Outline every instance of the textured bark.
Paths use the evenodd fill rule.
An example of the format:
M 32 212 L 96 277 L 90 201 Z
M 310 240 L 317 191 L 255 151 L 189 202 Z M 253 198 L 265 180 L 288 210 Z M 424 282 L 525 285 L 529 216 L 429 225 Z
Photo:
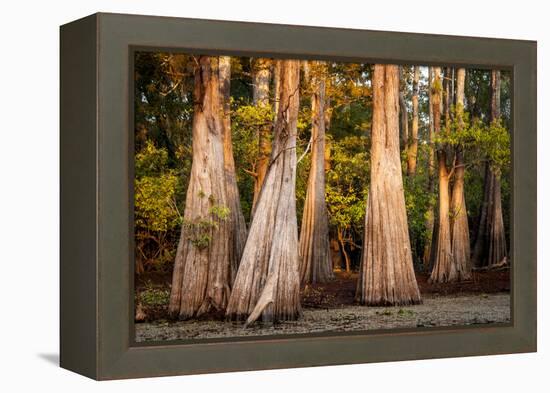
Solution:
M 451 200 L 451 247 L 455 265 L 458 265 L 457 270 L 463 273 L 462 279 L 469 279 L 471 275 L 469 226 L 468 223 L 467 209 L 464 192 L 464 178 L 465 172 L 463 150 L 459 145 L 455 150 L 455 167 Z M 457 78 L 456 83 L 456 96 L 455 111 L 460 130 L 464 126 L 462 117 L 464 106 L 464 96 L 465 68 L 459 68 L 456 73 Z
M 244 251 L 227 309 L 227 316 L 231 319 L 241 320 L 246 318 L 246 325 L 253 323 L 260 317 L 266 322 L 297 319 L 301 314 L 299 291 L 300 287 L 298 241 L 295 191 L 296 169 L 296 138 L 299 101 L 299 60 L 281 60 L 280 83 L 279 93 L 280 101 L 278 119 L 274 131 L 273 150 L 264 185 L 258 199 L 256 212 L 253 217 Z
M 228 221 L 229 229 L 229 255 L 231 270 L 231 283 L 234 282 L 246 240 L 247 233 L 246 224 L 241 208 L 236 176 L 232 142 L 230 112 L 230 89 L 231 67 L 231 58 L 228 56 L 221 56 L 219 61 L 220 97 L 222 101 L 221 107 L 223 111 L 222 122 L 223 132 L 224 162 L 224 166 L 226 181 L 226 186 L 227 206 L 230 210 Z
M 451 178 L 455 169 L 448 170 L 447 165 L 447 159 L 446 146 L 440 145 L 437 149 L 438 175 L 439 187 L 438 210 L 437 222 L 435 226 L 434 237 L 432 241 L 433 253 L 433 269 L 430 276 L 430 282 L 435 282 L 440 283 L 458 281 L 465 279 L 469 276 L 469 272 L 464 266 L 457 264 L 454 258 L 452 250 L 452 235 L 451 231 L 450 206 L 451 203 L 449 187 Z M 434 67 L 434 84 L 432 97 L 434 125 L 434 132 L 436 135 L 441 132 L 441 115 L 440 111 L 441 91 L 441 85 L 440 68 Z
M 342 269 L 342 257 L 343 255 L 340 249 L 340 246 L 337 238 L 331 237 L 330 240 L 331 254 L 331 258 L 333 265 L 333 271 L 341 271 Z
M 428 154 L 428 172 L 428 189 L 427 191 L 430 196 L 434 193 L 435 156 L 434 142 L 435 138 L 435 133 L 433 117 L 433 67 L 429 67 L 428 82 L 428 89 L 429 123 L 428 145 L 429 149 Z M 424 247 L 423 264 L 424 271 L 431 271 L 433 264 L 432 249 L 432 239 L 436 237 L 435 228 L 435 222 L 434 203 L 430 202 L 426 216 L 426 233 L 429 234 Z
M 229 227 L 228 222 L 213 213 L 213 207 L 227 207 L 226 188 L 223 155 L 224 155 L 222 113 L 218 72 L 218 58 L 200 55 L 195 69 L 194 84 L 194 113 L 192 130 L 193 138 L 193 158 L 184 214 L 184 218 L 174 266 L 169 312 L 173 315 L 185 319 L 207 312 L 213 309 L 220 310 L 225 309 L 230 291 Z
M 451 68 L 447 67 L 445 70 L 443 79 L 442 83 L 443 89 L 443 94 L 442 99 L 444 118 L 445 126 L 448 128 L 451 122 L 451 110 L 450 112 L 452 102 L 451 99 L 451 91 L 450 86 L 451 88 L 452 73 Z
M 312 125 L 311 136 L 312 140 L 311 155 L 311 163 L 304 206 L 299 243 L 301 260 L 300 269 L 301 284 L 309 284 L 328 281 L 333 277 L 329 238 L 328 215 L 325 198 L 325 99 L 326 87 L 325 83 L 326 65 L 320 61 L 312 65 L 317 69 L 310 81 L 314 90 L 311 97 Z M 303 66 L 304 71 L 310 68 Z
M 476 267 L 488 267 L 501 264 L 506 261 L 507 251 L 502 209 L 501 200 L 500 172 L 492 168 L 488 162 L 485 169 L 484 196 L 481 208 L 480 217 L 477 234 L 472 257 L 473 262 Z M 494 121 L 500 118 L 500 71 L 493 70 L 491 77 L 491 120 Z
M 273 68 L 273 101 L 272 105 L 274 117 L 273 122 L 273 127 L 275 127 L 279 111 L 279 103 L 280 99 L 279 95 L 280 87 L 281 62 L 278 61 L 274 61 Z
M 254 105 L 268 105 L 269 103 L 270 94 L 271 68 L 271 60 L 262 58 L 258 58 L 253 60 L 252 69 L 253 97 L 253 101 Z
M 258 157 L 255 170 L 256 175 L 254 181 L 254 192 L 253 197 L 252 210 L 255 211 L 255 207 L 264 181 L 269 161 L 271 150 L 271 140 L 270 136 L 272 129 L 271 124 L 264 124 L 259 126 L 258 133 Z M 253 88 L 253 101 L 254 105 L 262 107 L 268 107 L 270 97 L 271 61 L 268 59 L 254 59 L 252 68 Z
M 301 63 L 301 67 L 303 75 L 303 79 L 306 84 L 309 84 L 311 78 L 310 77 L 310 62 L 307 60 L 302 60 Z
M 421 299 L 414 272 L 407 222 L 400 155 L 399 136 L 399 77 L 398 66 L 376 64 L 372 83 L 373 91 L 373 111 L 371 145 L 371 175 L 365 222 L 365 233 L 362 260 L 356 295 L 356 300 L 365 305 L 403 305 L 420 303 Z
M 407 173 L 410 177 L 416 173 L 418 142 L 419 116 L 418 108 L 419 104 L 419 74 L 420 76 L 419 66 L 414 66 L 413 77 L 412 106 L 412 117 L 411 132 L 409 138 L 407 152 Z
M 348 273 L 352 272 L 351 271 L 351 260 L 349 255 L 346 250 L 346 243 L 344 239 L 343 229 L 338 229 L 338 241 L 340 245 L 340 247 L 344 256 L 345 264 L 345 271 Z

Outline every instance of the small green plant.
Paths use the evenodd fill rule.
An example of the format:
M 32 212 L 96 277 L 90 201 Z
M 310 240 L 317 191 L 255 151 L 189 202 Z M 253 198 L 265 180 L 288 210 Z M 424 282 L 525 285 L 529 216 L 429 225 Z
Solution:
M 415 313 L 413 310 L 405 309 L 399 309 L 397 313 L 399 316 L 406 317 L 411 317 L 415 315 Z
M 145 289 L 141 291 L 138 295 L 138 303 L 147 306 L 161 306 L 169 304 L 170 294 L 170 290 L 157 287 L 155 287 L 150 281 L 145 284 Z
M 219 228 L 219 222 L 227 220 L 231 211 L 228 207 L 221 205 L 215 205 L 209 208 L 209 217 L 199 217 L 193 220 L 183 220 L 183 226 L 188 240 L 196 247 L 200 250 L 206 249 L 210 245 L 212 238 L 212 232 Z
M 228 218 L 230 213 L 230 209 L 228 207 L 221 205 L 214 205 L 216 206 L 212 206 L 209 210 L 209 213 L 219 220 L 224 221 Z

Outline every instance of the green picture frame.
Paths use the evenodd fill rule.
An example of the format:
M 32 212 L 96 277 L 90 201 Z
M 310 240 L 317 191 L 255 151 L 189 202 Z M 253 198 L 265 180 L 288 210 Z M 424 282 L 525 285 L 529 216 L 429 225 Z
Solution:
M 62 367 L 98 380 L 216 372 L 284 368 L 528 352 L 536 351 L 536 206 L 537 184 L 536 151 L 536 42 L 526 41 L 296 26 L 98 13 L 62 26 L 60 30 L 61 126 L 60 148 L 61 152 L 61 225 L 60 362 Z M 136 50 L 181 51 L 195 53 L 401 64 L 443 65 L 511 70 L 513 84 L 512 111 L 512 205 L 511 238 L 512 316 L 510 324 L 458 327 L 221 339 L 136 345 L 134 341 L 133 272 L 133 55 Z

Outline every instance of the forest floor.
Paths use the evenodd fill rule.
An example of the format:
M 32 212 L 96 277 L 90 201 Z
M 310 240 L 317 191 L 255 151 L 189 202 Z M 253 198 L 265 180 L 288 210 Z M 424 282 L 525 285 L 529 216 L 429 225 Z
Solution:
M 241 323 L 225 322 L 215 315 L 196 320 L 182 321 L 172 321 L 167 318 L 167 304 L 169 296 L 169 288 L 163 275 L 149 275 L 137 281 L 136 286 L 138 290 L 137 300 L 143 313 L 141 317 L 142 322 L 136 323 L 136 342 L 232 337 L 352 331 L 447 326 L 458 326 L 494 323 L 506 323 L 510 321 L 510 279 L 508 270 L 501 271 L 475 272 L 471 281 L 451 284 L 429 284 L 426 275 L 418 274 L 417 278 L 423 300 L 421 305 L 398 307 L 368 307 L 356 305 L 354 297 L 357 274 L 341 272 L 335 274 L 335 279 L 327 284 L 320 284 L 306 287 L 302 292 L 303 317 L 297 321 L 267 325 L 255 324 L 245 330 Z

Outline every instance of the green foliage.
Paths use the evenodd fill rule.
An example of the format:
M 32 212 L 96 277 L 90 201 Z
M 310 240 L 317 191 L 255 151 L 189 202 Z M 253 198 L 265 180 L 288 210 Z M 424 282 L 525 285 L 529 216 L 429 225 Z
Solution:
M 478 118 L 471 121 L 467 112 L 464 112 L 462 116 L 458 116 L 453 107 L 452 111 L 453 115 L 452 120 L 448 126 L 443 127 L 439 135 L 436 136 L 435 142 L 440 145 L 448 145 L 466 150 L 476 151 L 478 158 L 489 160 L 494 169 L 500 169 L 510 165 L 510 136 L 508 130 L 504 127 L 501 119 L 496 120 L 487 125 Z
M 201 250 L 209 247 L 212 237 L 212 232 L 219 228 L 219 223 L 228 219 L 230 214 L 230 210 L 228 207 L 221 205 L 214 205 L 209 208 L 208 216 L 204 217 L 198 217 L 192 220 L 183 219 L 183 224 L 184 232 L 188 240 L 196 247 Z
M 271 106 L 262 106 L 248 105 L 244 100 L 232 102 L 233 111 L 231 119 L 233 147 L 238 188 L 241 199 L 241 207 L 245 217 L 250 217 L 252 202 L 254 182 L 254 177 L 250 174 L 256 172 L 256 166 L 259 154 L 258 141 L 258 134 L 260 129 L 263 128 L 270 130 L 273 123 L 274 115 Z M 271 138 L 272 132 L 267 132 L 268 137 Z
M 168 156 L 166 149 L 156 147 L 153 143 L 148 141 L 142 150 L 137 153 L 135 159 L 134 208 L 134 214 L 137 248 L 139 252 L 136 256 L 138 271 L 144 270 L 146 264 L 155 269 L 162 269 L 163 265 L 173 259 L 173 252 L 170 246 L 172 239 L 176 235 L 177 229 L 181 223 L 180 211 L 176 201 L 183 193 L 181 186 L 181 179 L 174 169 L 167 168 Z
M 247 105 L 241 102 L 235 111 L 233 111 L 232 124 L 240 133 L 251 134 L 256 134 L 261 127 L 269 127 L 273 124 L 274 114 L 271 106 L 267 105 Z
M 166 288 L 162 287 L 155 287 L 149 280 L 145 286 L 143 290 L 139 292 L 138 296 L 137 303 L 146 306 L 161 306 L 169 304 L 170 294 L 170 290 Z
M 403 317 L 413 317 L 416 315 L 415 311 L 414 311 L 410 309 L 399 309 L 397 313 L 398 316 Z
M 420 171 L 414 176 L 404 177 L 405 202 L 407 214 L 409 234 L 411 241 L 411 245 L 415 262 L 420 263 L 420 260 L 425 242 L 433 235 L 427 230 L 426 225 L 427 215 L 431 208 L 437 204 L 437 194 L 427 192 L 428 173 L 419 167 Z
M 135 222 L 138 227 L 142 227 L 155 232 L 165 232 L 175 227 L 179 222 L 179 215 L 174 197 L 176 188 L 177 178 L 173 173 L 166 173 L 153 177 L 148 176 L 136 179 L 135 184 L 135 205 L 136 213 Z
M 214 205 L 216 206 L 212 206 L 209 210 L 209 213 L 218 220 L 223 221 L 227 220 L 231 212 L 229 208 L 225 206 L 219 205 Z
M 369 166 L 367 140 L 366 136 L 350 136 L 330 143 L 331 155 L 330 168 L 327 173 L 326 180 L 326 199 L 329 215 L 329 224 L 332 232 L 338 233 L 353 247 L 362 243 L 362 235 L 364 224 L 369 177 Z
M 174 170 L 165 169 L 167 158 L 167 153 L 165 149 L 157 149 L 152 142 L 147 142 L 146 147 L 140 152 L 136 154 L 135 166 L 136 170 L 135 191 L 135 223 L 138 228 L 154 232 L 165 232 L 176 227 L 181 221 L 175 198 L 178 180 Z
M 509 131 L 503 125 L 502 118 L 494 121 L 486 128 L 486 132 L 478 137 L 478 142 L 481 147 L 482 152 L 489 160 L 494 170 L 502 171 L 505 168 L 509 167 L 511 160 L 511 144 Z

